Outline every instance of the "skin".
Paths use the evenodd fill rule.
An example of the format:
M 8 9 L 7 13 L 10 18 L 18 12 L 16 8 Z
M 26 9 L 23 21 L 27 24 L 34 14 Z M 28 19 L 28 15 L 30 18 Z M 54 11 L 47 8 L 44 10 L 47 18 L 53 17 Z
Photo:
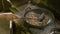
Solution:
M 0 13 L 0 18 L 6 19 L 7 20 L 11 20 L 20 19 L 21 17 L 15 14 L 11 13 Z

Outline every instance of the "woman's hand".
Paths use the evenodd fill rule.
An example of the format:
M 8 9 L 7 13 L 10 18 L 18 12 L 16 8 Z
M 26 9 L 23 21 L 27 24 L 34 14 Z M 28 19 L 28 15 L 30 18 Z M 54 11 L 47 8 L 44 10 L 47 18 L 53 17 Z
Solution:
M 22 17 L 17 15 L 16 14 L 10 13 L 0 13 L 0 18 L 3 18 L 9 20 L 20 19 Z

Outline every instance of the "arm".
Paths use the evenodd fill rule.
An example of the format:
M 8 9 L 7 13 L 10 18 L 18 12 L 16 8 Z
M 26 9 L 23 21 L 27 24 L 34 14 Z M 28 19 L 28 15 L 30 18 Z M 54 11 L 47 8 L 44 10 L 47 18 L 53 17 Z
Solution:
M 0 18 L 3 18 L 8 20 L 19 19 L 21 17 L 17 15 L 12 13 L 0 13 Z

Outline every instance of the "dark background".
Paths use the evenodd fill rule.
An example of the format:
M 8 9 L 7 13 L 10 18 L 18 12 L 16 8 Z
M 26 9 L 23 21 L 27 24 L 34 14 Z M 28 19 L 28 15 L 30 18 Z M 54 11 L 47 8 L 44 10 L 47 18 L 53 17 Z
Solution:
M 35 4 L 41 7 L 45 8 L 49 10 L 54 14 L 56 18 L 60 20 L 60 0 L 31 0 L 33 4 Z M 8 2 L 6 1 L 8 0 L 0 0 L 0 12 L 11 12 L 9 8 L 10 6 L 11 8 L 11 4 Z M 12 4 L 16 6 L 21 5 L 22 5 L 28 2 L 30 0 L 11 0 Z

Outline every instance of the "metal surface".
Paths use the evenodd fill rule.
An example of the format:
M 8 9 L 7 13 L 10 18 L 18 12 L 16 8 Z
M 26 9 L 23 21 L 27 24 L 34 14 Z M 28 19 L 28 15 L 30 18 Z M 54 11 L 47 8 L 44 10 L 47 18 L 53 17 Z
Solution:
M 53 14 L 47 10 L 41 9 L 42 8 L 38 9 L 32 9 L 31 11 L 27 11 L 24 16 L 24 18 L 26 14 L 30 12 L 35 12 L 39 14 L 42 12 L 45 13 L 45 15 L 47 15 L 49 17 L 47 23 L 42 26 L 42 27 L 47 25 L 48 24 L 55 22 L 53 21 L 54 19 Z M 32 25 L 31 23 L 30 25 Z M 43 10 L 44 11 L 42 11 L 42 10 Z M 38 17 L 38 19 L 39 19 L 39 18 Z M 37 25 L 36 24 L 36 26 L 37 26 Z
M 49 34 L 50 31 L 54 27 L 54 25 L 51 25 L 51 24 L 43 29 L 43 30 L 40 30 L 40 29 L 35 29 L 35 28 L 32 28 L 32 29 L 29 28 L 33 34 Z M 35 6 L 30 4 L 30 5 L 27 5 L 27 4 L 24 5 L 19 7 L 16 7 L 18 9 L 19 12 L 17 12 L 16 14 L 21 16 L 24 16 L 24 14 L 26 11 L 25 10 L 27 8 L 27 6 L 29 6 L 30 8 L 32 8 L 32 9 L 37 9 L 37 7 Z M 54 23 L 54 18 L 52 19 L 52 17 L 53 15 L 48 16 L 51 17 L 50 19 L 52 19 L 52 23 Z M 41 9 L 46 11 L 45 9 Z M 38 32 L 37 32 L 37 30 L 39 30 Z M 33 8 L 32 7 L 33 7 Z M 47 10 L 48 11 L 48 10 Z M 22 11 L 22 12 L 21 11 Z M 47 14 L 47 13 L 46 13 Z M 49 13 L 48 13 L 49 14 Z M 36 31 L 35 30 L 36 30 Z M 40 32 L 41 31 L 41 32 Z M 37 33 L 36 33 L 37 32 Z M 39 33 L 38 33 L 39 32 Z

